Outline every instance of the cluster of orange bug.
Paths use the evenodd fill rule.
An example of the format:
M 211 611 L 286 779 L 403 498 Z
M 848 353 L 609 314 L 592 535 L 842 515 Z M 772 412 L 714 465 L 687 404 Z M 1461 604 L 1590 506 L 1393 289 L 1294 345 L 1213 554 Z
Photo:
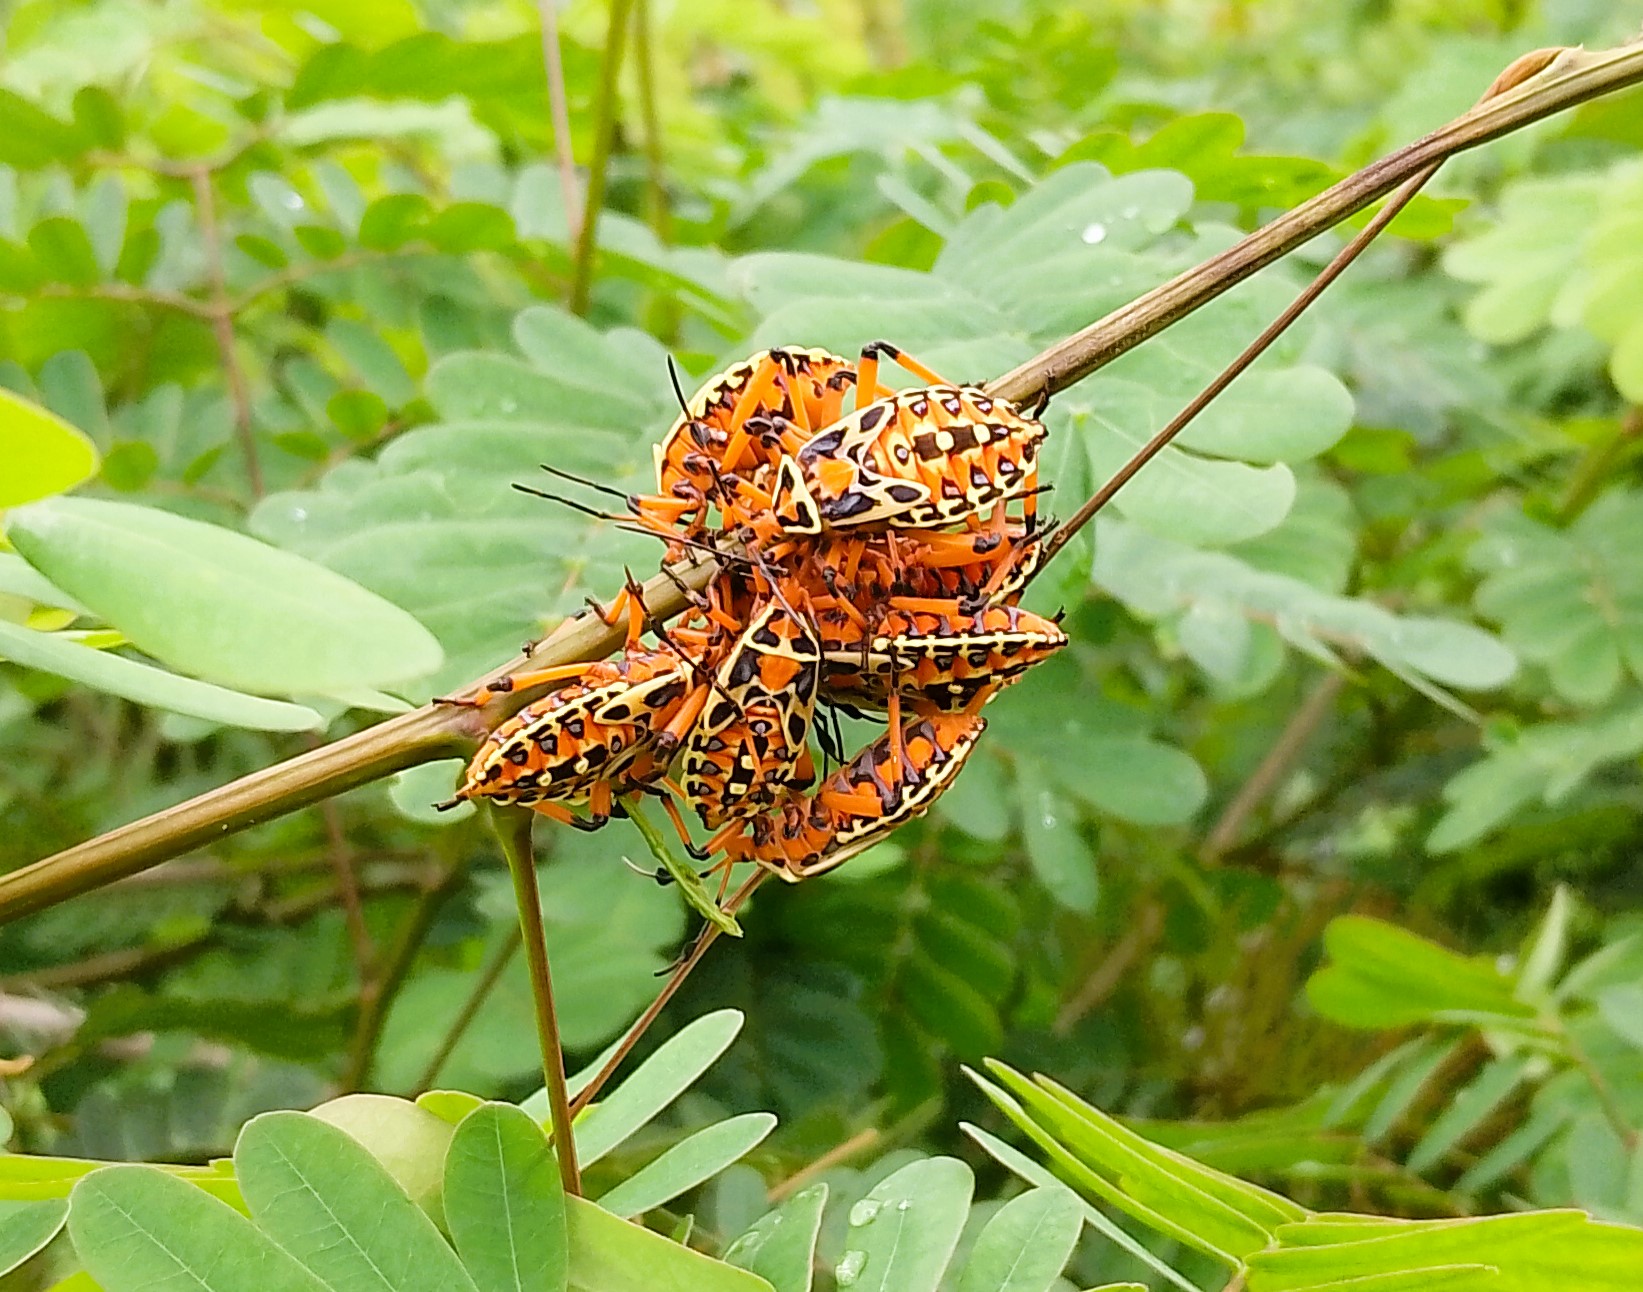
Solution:
M 632 577 L 603 617 L 628 626 L 625 648 L 613 659 L 522 673 L 491 684 L 494 691 L 563 683 L 497 727 L 475 756 L 451 805 L 472 798 L 524 806 L 577 828 L 594 829 L 647 795 L 659 797 L 691 854 L 722 866 L 753 861 L 791 882 L 832 868 L 925 811 L 959 771 L 986 725 L 980 710 L 1000 689 L 1067 643 L 1059 625 L 1016 604 L 1043 557 L 1047 528 L 1037 524 L 1037 456 L 1046 431 L 1037 418 L 975 387 L 951 384 L 890 345 L 878 341 L 853 362 L 820 349 L 764 350 L 712 379 L 694 395 L 656 451 L 656 493 L 624 496 L 629 522 L 667 540 L 670 560 L 705 547 L 719 564 L 710 583 L 671 629 L 653 623 Z M 884 715 L 885 733 L 847 760 L 817 706 Z M 880 359 L 892 360 L 927 385 L 896 392 L 880 386 Z M 703 848 L 693 843 L 680 806 L 692 809 L 711 835 Z M 819 778 L 812 737 L 837 768 Z

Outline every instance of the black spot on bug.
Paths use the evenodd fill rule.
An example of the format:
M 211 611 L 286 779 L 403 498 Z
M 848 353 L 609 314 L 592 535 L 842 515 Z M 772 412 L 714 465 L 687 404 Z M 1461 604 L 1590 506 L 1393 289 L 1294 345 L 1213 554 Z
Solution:
M 888 405 L 874 403 L 861 413 L 858 424 L 863 431 L 870 431 L 876 428 L 884 419 L 888 411 Z
M 824 503 L 821 508 L 823 517 L 831 521 L 848 520 L 872 509 L 874 500 L 868 495 L 858 490 L 851 490 L 838 498 Z
M 902 484 L 893 484 L 886 491 L 892 501 L 901 504 L 910 504 L 920 501 L 923 496 L 922 491 L 914 486 Z

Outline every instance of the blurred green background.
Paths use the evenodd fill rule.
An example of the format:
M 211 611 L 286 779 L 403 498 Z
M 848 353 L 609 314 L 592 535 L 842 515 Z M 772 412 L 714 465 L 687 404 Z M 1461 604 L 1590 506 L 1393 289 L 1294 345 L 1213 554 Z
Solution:
M 1004 371 L 1366 162 L 1461 113 L 1519 52 L 1631 36 L 1638 12 L 1590 0 L 1507 3 L 688 3 L 631 5 L 606 147 L 598 129 L 611 7 L 577 2 L 559 13 L 578 200 L 604 174 L 587 309 L 571 310 L 579 259 L 554 155 L 538 10 L 519 2 L 41 1 L 10 6 L 0 76 L 0 384 L 82 431 L 102 466 L 75 494 L 9 513 L 1 568 L 0 865 L 11 869 L 460 685 L 656 556 L 655 546 L 509 488 L 546 462 L 634 488 L 671 416 L 668 353 L 696 380 L 759 346 L 893 340 L 956 379 Z M 821 882 L 758 895 L 742 942 L 717 945 L 656 1032 L 726 1004 L 750 1016 L 739 1046 L 672 1115 L 682 1127 L 758 1107 L 784 1119 L 753 1161 L 773 1180 L 865 1130 L 863 1160 L 964 1149 L 958 1119 L 991 1120 L 958 1068 L 989 1053 L 1056 1078 L 1165 1140 L 1318 1205 L 1440 1216 L 1529 1202 L 1643 1222 L 1642 564 L 1643 98 L 1599 102 L 1455 160 L 1324 302 L 1134 483 L 1034 591 L 1034 605 L 1066 609 L 1074 647 L 995 703 L 986 745 L 932 817 Z M 14 1148 L 130 1159 L 205 1160 L 255 1110 L 306 1106 L 342 1088 L 522 1095 L 540 1079 L 506 873 L 479 823 L 431 813 L 460 765 L 447 762 L 359 790 L 0 930 L 0 1010 Z M 621 866 L 643 846 L 623 822 L 594 837 L 541 827 L 545 904 L 568 1045 L 589 1059 L 645 1005 L 688 928 L 677 898 Z M 1065 514 L 1272 317 L 1339 241 L 1332 234 L 1053 401 L 1046 507 Z M 0 432 L 0 506 L 64 490 L 89 469 L 72 436 L 21 411 Z M 351 580 L 322 589 L 300 565 L 155 512 L 241 532 Z M 1488 1010 L 1540 1019 L 1530 1039 L 1488 1027 Z

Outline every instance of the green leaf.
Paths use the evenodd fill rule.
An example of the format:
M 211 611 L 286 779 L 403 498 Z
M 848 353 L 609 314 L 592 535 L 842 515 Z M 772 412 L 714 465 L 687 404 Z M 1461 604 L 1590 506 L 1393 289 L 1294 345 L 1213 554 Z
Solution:
M 1480 612 L 1499 620 L 1508 643 L 1524 657 L 1544 665 L 1558 694 L 1581 705 L 1598 705 L 1611 698 L 1625 672 L 1643 679 L 1643 576 L 1634 557 L 1643 536 L 1643 492 L 1617 488 L 1603 493 L 1572 525 L 1558 531 L 1513 511 L 1497 517 L 1468 555 L 1471 565 L 1485 574 L 1474 599 Z
M 642 1128 L 686 1090 L 725 1052 L 741 1030 L 745 1018 L 739 1010 L 725 1009 L 697 1018 L 668 1040 L 613 1091 L 578 1120 L 576 1127 L 578 1159 L 585 1166 L 595 1163 Z
M 92 1172 L 73 1189 L 68 1226 L 77 1255 L 104 1292 L 152 1292 L 159 1288 L 208 1292 L 322 1292 L 326 1285 L 237 1211 L 198 1188 L 153 1167 L 119 1165 Z
M 52 280 L 76 286 L 90 286 L 99 280 L 101 272 L 93 245 L 83 226 L 73 219 L 63 216 L 55 216 L 42 220 L 31 229 L 27 241 L 37 263 Z
M 1519 1018 L 1534 1017 L 1534 1008 L 1516 999 L 1512 981 L 1487 957 L 1463 957 L 1405 930 L 1369 917 L 1345 916 L 1332 920 L 1325 934 L 1325 946 L 1333 962 L 1314 974 L 1307 984 L 1307 997 L 1321 1014 L 1350 1026 L 1375 1028 L 1438 1020 L 1448 1011 L 1474 1011 Z
M 0 90 L 0 163 L 27 169 L 33 169 L 73 159 L 92 146 L 94 141 L 76 126 L 64 122 L 22 97 L 8 90 Z
M 4 388 L 0 388 L 0 460 L 7 464 L 5 473 L 0 474 L 0 510 L 66 491 L 93 475 L 98 470 L 98 455 L 90 440 L 79 430 L 44 409 Z
M 351 1093 L 313 1107 L 309 1115 L 342 1130 L 370 1152 L 401 1189 L 442 1227 L 445 1219 L 442 1202 L 446 1157 L 452 1137 L 452 1125 L 419 1105 L 403 1098 L 369 1093 Z
M 306 1114 L 274 1111 L 254 1118 L 242 1130 L 233 1155 L 238 1179 L 251 1214 L 261 1229 L 328 1284 L 355 1292 L 476 1292 L 474 1285 L 427 1215 L 401 1189 L 371 1154 L 347 1133 Z
M 770 1284 L 756 1275 L 711 1258 L 616 1217 L 582 1198 L 565 1198 L 570 1245 L 569 1287 L 575 1292 L 771 1292 Z
M 1609 987 L 1597 996 L 1598 1012 L 1614 1033 L 1633 1046 L 1643 1051 L 1643 983 L 1630 983 Z
M 1369 601 L 1331 595 L 1296 578 L 1261 570 L 1227 553 L 1199 551 L 1117 520 L 1098 521 L 1093 580 L 1139 614 L 1157 618 L 1172 616 L 1207 600 L 1220 613 L 1235 607 L 1249 619 L 1274 623 L 1287 641 L 1325 659 L 1340 645 L 1356 646 L 1407 680 L 1485 689 L 1501 685 L 1515 672 L 1515 657 L 1490 635 L 1469 625 L 1426 618 L 1400 618 Z
M 835 1269 L 836 1282 L 862 1292 L 935 1292 L 954 1250 L 967 1215 L 973 1188 L 973 1177 L 968 1167 L 953 1158 L 938 1157 L 913 1162 L 879 1183 L 850 1209 L 844 1250 Z
M 1489 1117 L 1519 1088 L 1527 1075 L 1528 1062 L 1520 1057 L 1492 1060 L 1471 1080 L 1455 1093 L 1405 1160 L 1405 1167 L 1412 1172 L 1422 1175 L 1441 1162 L 1452 1149 Z
M 1008 1202 L 988 1222 L 973 1247 L 958 1285 L 958 1292 L 1048 1292 L 1069 1259 L 1083 1228 L 1082 1206 L 1076 1196 L 1064 1188 L 1036 1188 Z
M 271 731 L 312 731 L 325 726 L 319 714 L 307 707 L 243 694 L 207 683 L 181 677 L 123 657 L 75 643 L 60 633 L 35 632 L 0 620 L 0 658 L 63 677 L 134 702 L 232 726 Z
M 361 245 L 372 250 L 395 250 L 419 235 L 431 211 L 428 199 L 420 193 L 392 193 L 372 201 L 361 218 L 358 236 Z
M 34 1201 L 0 1202 L 0 1275 L 8 1274 L 46 1246 L 63 1227 L 69 1210 L 67 1202 L 60 1199 Z
M 445 1211 L 454 1243 L 479 1292 L 561 1292 L 567 1286 L 568 1268 L 565 1199 L 557 1163 L 544 1135 L 531 1118 L 512 1105 L 485 1104 L 463 1119 L 451 1141 L 445 1164 Z
M 816 1244 L 829 1191 L 826 1183 L 816 1183 L 796 1192 L 779 1207 L 768 1212 L 726 1247 L 723 1258 L 727 1263 L 749 1271 L 767 1280 L 777 1292 L 810 1292 L 815 1261 Z
M 1031 765 L 1020 767 L 1021 774 L 1023 838 L 1033 871 L 1058 904 L 1071 910 L 1087 913 L 1095 909 L 1100 889 L 1095 855 L 1084 839 L 1074 806 L 1052 786 L 1043 774 L 1035 774 Z
M 426 225 L 425 235 L 439 250 L 452 254 L 465 254 L 481 250 L 498 250 L 514 243 L 516 236 L 513 221 L 507 212 L 497 207 L 477 202 L 457 202 L 438 212 Z
M 1141 1263 L 1157 1272 L 1163 1279 L 1186 1292 L 1199 1292 L 1198 1286 L 1187 1279 L 1118 1225 L 1102 1210 L 1080 1199 L 1084 1221 Z M 1066 1189 L 1066 1185 L 1046 1168 L 986 1131 L 969 1123 L 960 1123 L 960 1128 L 987 1153 L 1020 1178 L 1041 1189 L 1054 1190 Z M 1019 1104 L 997 1087 L 967 1068 L 966 1075 L 1018 1125 L 1025 1127 L 1032 1124 Z
M 737 1115 L 690 1135 L 597 1200 L 600 1206 L 618 1217 L 631 1218 L 659 1206 L 706 1181 L 748 1153 L 776 1127 L 777 1119 L 773 1114 L 760 1112 Z
M 6 534 L 31 564 L 123 632 L 136 646 L 178 669 L 217 682 L 254 691 L 329 692 L 423 676 L 439 666 L 442 652 L 430 634 L 409 615 L 329 570 L 237 533 L 154 509 L 90 499 L 54 499 L 9 514 Z
M 1389 1220 L 1373 1217 L 1321 1215 L 1279 1230 L 1277 1249 L 1253 1255 L 1249 1261 L 1251 1292 L 1287 1292 L 1338 1287 L 1415 1292 L 1426 1286 L 1493 1292 L 1534 1292 L 1554 1288 L 1578 1288 L 1583 1292 L 1621 1292 L 1635 1287 L 1637 1270 L 1643 1267 L 1643 1229 L 1597 1223 L 1579 1211 L 1547 1211 L 1522 1214 L 1440 1221 Z M 1470 1267 L 1468 1280 L 1457 1267 Z
M 1069 1173 L 1074 1184 L 1185 1243 L 1233 1265 L 1268 1242 L 1273 1226 L 1307 1214 L 1288 1200 L 1154 1146 L 1048 1080 L 1030 1082 L 1002 1064 L 990 1060 L 989 1068 L 1003 1080 L 1013 1098 L 972 1074 L 985 1093 Z

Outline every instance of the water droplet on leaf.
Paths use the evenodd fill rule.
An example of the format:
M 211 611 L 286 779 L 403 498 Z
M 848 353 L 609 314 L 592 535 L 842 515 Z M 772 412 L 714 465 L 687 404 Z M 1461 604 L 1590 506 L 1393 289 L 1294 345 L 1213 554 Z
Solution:
M 1092 222 L 1085 227 L 1081 235 L 1081 239 L 1084 243 L 1092 245 L 1102 242 L 1107 235 L 1107 229 L 1105 225 L 1099 222 Z
M 867 1252 L 859 1250 L 852 1250 L 845 1253 L 835 1268 L 835 1280 L 839 1287 L 850 1287 L 860 1278 L 867 1261 Z
M 861 1226 L 869 1223 L 879 1214 L 883 1204 L 877 1200 L 867 1198 L 859 1201 L 851 1208 L 848 1219 L 851 1226 Z

